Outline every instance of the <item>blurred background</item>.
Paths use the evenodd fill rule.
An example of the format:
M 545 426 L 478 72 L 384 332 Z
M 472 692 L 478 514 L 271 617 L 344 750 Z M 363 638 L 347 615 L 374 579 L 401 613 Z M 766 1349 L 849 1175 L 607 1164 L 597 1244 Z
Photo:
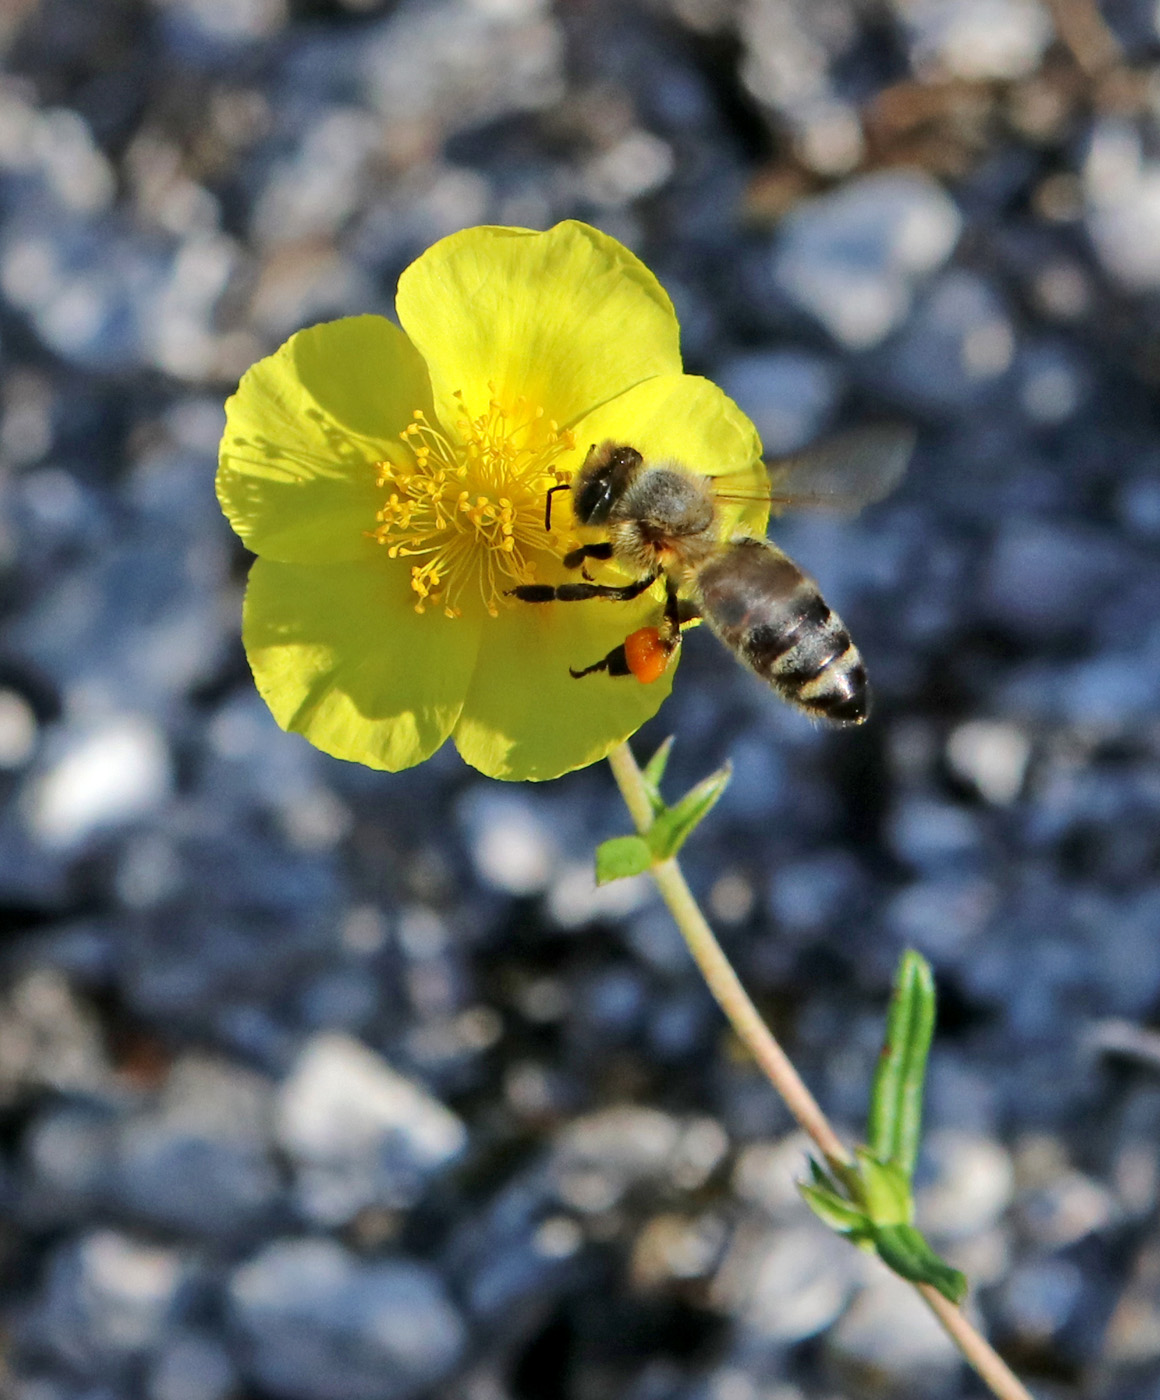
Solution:
M 592 889 L 592 846 L 629 825 L 603 767 L 539 788 L 496 785 L 463 768 L 450 746 L 424 768 L 393 778 L 331 760 L 277 730 L 254 692 L 237 636 L 246 561 L 211 492 L 222 400 L 249 363 L 313 320 L 391 308 L 397 273 L 433 240 L 464 225 L 590 219 L 640 252 L 677 302 L 689 369 L 715 377 L 754 417 L 772 453 L 881 414 L 916 422 L 921 444 L 904 489 L 854 522 L 786 518 L 775 537 L 818 576 L 865 651 L 879 705 L 864 732 L 813 730 L 699 634 L 689 636 L 674 697 L 636 744 L 642 756 L 672 731 L 674 793 L 731 757 L 734 784 L 687 849 L 687 870 L 747 983 L 836 1123 L 858 1135 L 896 956 L 912 944 L 933 960 L 941 994 L 920 1217 L 934 1244 L 971 1276 L 982 1324 L 1042 1397 L 1160 1398 L 1160 442 L 1160 31 L 1151 0 L 505 0 L 12 0 L 0 9 L 0 608 L 0 1395 L 27 1400 L 848 1400 L 980 1394 L 908 1290 L 811 1220 L 794 1194 L 805 1151 L 774 1096 L 733 1041 L 647 885 Z

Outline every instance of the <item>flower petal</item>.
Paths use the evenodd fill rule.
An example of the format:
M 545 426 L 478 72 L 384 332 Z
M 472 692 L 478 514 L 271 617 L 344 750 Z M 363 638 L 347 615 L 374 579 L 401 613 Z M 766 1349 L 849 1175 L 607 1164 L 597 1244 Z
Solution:
M 325 323 L 297 333 L 276 352 L 250 368 L 226 406 L 227 422 L 221 446 L 217 490 L 224 513 L 250 550 L 270 559 L 301 563 L 359 559 L 377 547 L 364 533 L 373 529 L 381 502 L 374 464 L 404 451 L 398 437 L 416 408 L 431 411 L 430 387 L 425 365 L 404 334 L 384 317 L 366 315 Z
M 484 623 L 478 662 L 453 738 L 463 759 L 491 777 L 515 780 L 546 780 L 597 761 L 654 715 L 669 693 L 676 668 L 675 660 L 661 678 L 646 686 L 630 676 L 613 678 L 600 673 L 575 680 L 568 671 L 598 662 L 637 628 L 658 621 L 664 609 L 660 587 L 631 602 L 590 601 L 573 603 L 521 604 Z
M 385 560 L 380 553 L 370 560 L 347 563 L 304 565 L 257 559 L 251 571 L 244 612 L 243 639 L 258 689 L 282 728 L 299 732 L 323 752 L 394 772 L 426 759 L 442 745 L 458 719 L 474 665 L 480 638 L 479 617 L 452 618 L 418 613 L 399 598 L 409 596 L 409 570 L 403 562 Z
M 472 416 L 485 410 L 493 383 L 496 398 L 510 411 L 520 396 L 563 428 L 606 399 L 651 376 L 680 371 L 679 328 L 670 300 L 652 273 L 619 242 L 582 222 L 568 221 L 544 232 L 498 227 L 471 228 L 439 241 L 401 275 L 396 302 L 398 319 L 430 367 L 437 412 L 445 427 L 451 427 L 464 413 L 451 396 L 461 389 Z
M 575 427 L 578 447 L 585 453 L 589 445 L 611 440 L 634 446 L 649 463 L 675 461 L 697 473 L 719 478 L 715 488 L 723 495 L 718 503 L 723 536 L 741 533 L 763 536 L 768 519 L 768 475 L 762 460 L 762 445 L 754 425 L 718 386 L 698 376 L 662 375 L 637 385 L 586 415 Z

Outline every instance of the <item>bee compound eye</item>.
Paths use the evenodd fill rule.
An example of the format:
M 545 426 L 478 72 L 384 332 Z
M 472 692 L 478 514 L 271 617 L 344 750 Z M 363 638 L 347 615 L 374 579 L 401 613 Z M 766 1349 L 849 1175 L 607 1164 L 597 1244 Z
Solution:
M 600 525 L 606 523 L 610 513 L 614 499 L 614 494 L 611 481 L 606 477 L 598 477 L 586 485 L 577 498 L 575 505 L 576 516 L 582 525 Z

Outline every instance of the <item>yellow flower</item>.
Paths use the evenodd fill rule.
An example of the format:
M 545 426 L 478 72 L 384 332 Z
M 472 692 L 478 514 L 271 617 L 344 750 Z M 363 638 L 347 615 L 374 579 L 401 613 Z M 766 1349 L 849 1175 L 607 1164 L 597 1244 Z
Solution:
M 441 240 L 403 273 L 395 302 L 401 329 L 379 316 L 352 317 L 306 329 L 250 369 L 229 402 L 218 475 L 218 499 L 235 530 L 254 553 L 242 633 L 256 683 L 279 724 L 333 755 L 393 771 L 419 763 L 452 737 L 464 760 L 495 778 L 546 779 L 597 760 L 654 714 L 671 687 L 672 670 L 652 685 L 600 674 L 575 681 L 568 672 L 597 660 L 661 613 L 660 585 L 632 602 L 524 604 L 507 595 L 518 582 L 563 582 L 562 555 L 577 542 L 565 492 L 555 496 L 551 532 L 544 527 L 545 492 L 577 471 L 590 445 L 612 439 L 709 474 L 751 472 L 751 490 L 763 483 L 758 435 L 736 406 L 709 381 L 683 374 L 673 305 L 653 275 L 622 244 L 586 225 L 570 221 L 543 233 L 500 227 L 474 228 Z M 723 511 L 727 526 L 763 531 L 765 509 L 752 505 Z M 614 565 L 597 572 L 605 582 L 624 581 Z

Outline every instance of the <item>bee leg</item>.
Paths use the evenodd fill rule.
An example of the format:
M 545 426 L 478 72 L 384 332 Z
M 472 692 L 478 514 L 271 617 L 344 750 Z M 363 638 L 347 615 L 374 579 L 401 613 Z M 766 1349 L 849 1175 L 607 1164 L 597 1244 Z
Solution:
M 666 597 L 665 610 L 659 627 L 635 633 L 600 661 L 581 670 L 569 668 L 573 679 L 604 671 L 611 676 L 626 676 L 631 674 L 646 682 L 659 676 L 667 665 L 667 660 L 680 644 L 682 623 L 692 605 L 678 597 L 675 585 L 666 577 Z M 633 641 L 650 632 L 654 633 L 655 647 L 663 655 L 656 665 L 655 674 L 642 672 L 638 659 L 635 666 L 629 655 L 628 647 Z M 645 651 L 652 651 L 652 645 L 648 645 Z
M 600 661 L 580 670 L 569 668 L 570 673 L 573 678 L 578 679 L 595 673 L 604 672 L 613 677 L 623 677 L 631 674 L 624 643 L 614 648 Z
M 611 542 L 599 543 L 581 546 L 565 555 L 562 562 L 566 569 L 575 569 L 581 566 L 586 559 L 607 560 L 613 556 L 613 548 Z
M 545 499 L 545 531 L 551 531 L 552 498 L 554 494 L 562 490 L 570 489 L 570 483 L 560 483 L 548 489 Z
M 508 591 L 508 595 L 530 603 L 584 601 L 597 598 L 615 601 L 630 601 L 651 587 L 658 575 L 653 573 L 624 586 L 613 586 L 590 583 L 563 584 L 558 586 L 534 584 L 520 585 Z
M 658 642 L 667 655 L 671 655 L 681 641 L 681 613 L 682 603 L 677 594 L 676 588 L 671 578 L 666 577 L 666 597 L 664 614 L 658 632 Z

